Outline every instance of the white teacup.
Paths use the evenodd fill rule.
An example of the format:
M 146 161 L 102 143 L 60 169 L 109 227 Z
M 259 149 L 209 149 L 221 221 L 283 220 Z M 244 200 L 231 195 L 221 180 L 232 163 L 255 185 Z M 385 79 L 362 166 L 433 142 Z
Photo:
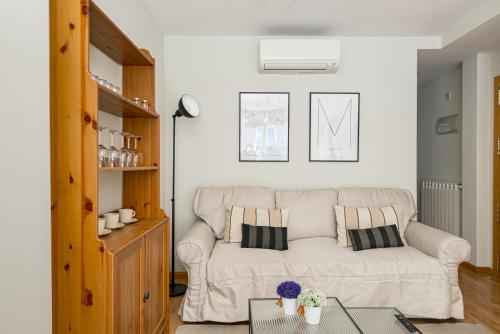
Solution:
M 124 223 L 128 223 L 132 222 L 133 218 L 135 217 L 136 213 L 133 209 L 119 209 L 119 218 L 120 222 Z
M 106 220 L 105 218 L 98 218 L 98 235 L 102 235 L 103 234 L 105 230 Z
M 120 217 L 118 213 L 106 213 L 103 215 L 105 219 L 105 227 L 108 228 L 112 228 L 110 229 L 117 228 L 119 225 L 119 219 Z

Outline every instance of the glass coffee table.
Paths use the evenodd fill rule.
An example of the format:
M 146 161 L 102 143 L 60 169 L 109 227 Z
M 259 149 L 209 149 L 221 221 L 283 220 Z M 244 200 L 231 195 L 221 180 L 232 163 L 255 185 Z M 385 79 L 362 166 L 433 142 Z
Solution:
M 327 298 L 328 305 L 322 308 L 320 325 L 308 325 L 300 315 L 285 316 L 282 309 L 275 305 L 277 299 L 273 298 L 258 298 L 249 300 L 249 334 L 310 334 L 337 334 L 377 334 L 381 333 L 388 334 L 406 334 L 410 333 L 399 321 L 395 315 L 403 315 L 396 308 L 386 307 L 365 307 L 345 308 L 336 297 L 331 298 Z M 418 330 L 412 333 L 422 333 Z

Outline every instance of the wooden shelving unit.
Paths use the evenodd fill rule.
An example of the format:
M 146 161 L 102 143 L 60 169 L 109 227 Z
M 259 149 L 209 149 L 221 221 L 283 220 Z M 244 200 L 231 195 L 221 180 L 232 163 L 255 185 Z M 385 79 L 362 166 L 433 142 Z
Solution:
M 52 213 L 53 333 L 127 333 L 156 334 L 168 332 L 168 297 L 169 221 L 160 207 L 160 117 L 155 111 L 155 61 L 148 51 L 139 48 L 91 1 L 50 0 L 51 60 L 51 157 Z M 122 118 L 123 131 L 141 136 L 140 148 L 143 155 L 143 167 L 129 168 L 97 168 L 97 131 L 99 123 L 99 110 Z M 99 177 L 105 173 L 120 173 L 123 180 L 122 207 L 133 208 L 139 221 L 103 237 L 97 237 L 97 224 L 99 208 Z M 93 45 L 122 66 L 123 96 L 96 83 L 89 75 L 89 43 Z M 132 101 L 134 97 L 149 100 L 149 109 L 143 108 Z
M 158 170 L 158 166 L 144 166 L 140 167 L 102 167 L 97 170 L 102 173 L 107 172 L 107 173 L 114 172 L 125 172 L 144 171 L 149 171 Z

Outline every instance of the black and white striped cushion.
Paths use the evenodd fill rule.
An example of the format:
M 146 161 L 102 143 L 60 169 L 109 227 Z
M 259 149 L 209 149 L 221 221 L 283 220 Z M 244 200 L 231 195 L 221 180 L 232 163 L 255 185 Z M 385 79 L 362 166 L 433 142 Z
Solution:
M 349 235 L 352 242 L 353 250 L 356 251 L 367 249 L 376 248 L 399 247 L 404 246 L 397 227 L 396 225 L 388 225 L 379 227 L 364 229 L 356 229 L 348 230 Z
M 260 248 L 278 250 L 288 250 L 287 237 L 287 227 L 281 227 L 255 226 L 246 224 L 242 224 L 242 235 L 241 248 Z

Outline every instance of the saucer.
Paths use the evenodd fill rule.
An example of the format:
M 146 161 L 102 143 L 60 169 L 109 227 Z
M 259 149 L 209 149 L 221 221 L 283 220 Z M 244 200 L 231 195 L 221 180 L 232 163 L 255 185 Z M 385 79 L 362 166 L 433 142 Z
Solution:
M 113 231 L 109 229 L 107 229 L 105 228 L 102 234 L 99 234 L 99 236 L 105 236 L 111 233 Z
M 131 224 L 136 222 L 139 220 L 136 218 L 132 218 L 131 221 L 127 222 L 120 222 L 123 224 Z
M 116 227 L 108 227 L 108 229 L 112 230 L 119 229 L 125 226 L 126 225 L 122 223 L 118 223 Z

